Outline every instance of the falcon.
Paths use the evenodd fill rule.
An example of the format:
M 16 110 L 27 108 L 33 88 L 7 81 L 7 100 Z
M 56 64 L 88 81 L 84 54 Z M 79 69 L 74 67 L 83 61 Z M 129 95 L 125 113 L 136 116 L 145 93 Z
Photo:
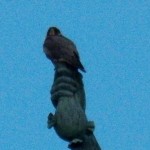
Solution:
M 82 64 L 81 65 L 79 54 L 74 43 L 69 39 L 62 35 L 59 29 L 55 27 L 50 27 L 47 32 L 47 33 L 43 46 L 43 50 L 45 53 L 47 58 L 51 60 L 52 62 L 52 63 L 56 64 L 58 62 L 64 62 L 69 65 L 73 68 L 75 69 L 79 69 L 83 71 L 84 72 L 86 72 Z

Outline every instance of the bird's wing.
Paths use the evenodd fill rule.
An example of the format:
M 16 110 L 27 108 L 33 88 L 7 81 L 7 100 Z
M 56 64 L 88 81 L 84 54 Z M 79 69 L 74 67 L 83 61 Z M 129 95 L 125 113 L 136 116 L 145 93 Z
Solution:
M 60 37 L 56 37 L 56 39 L 58 43 L 58 45 L 61 45 L 64 50 L 64 51 L 68 53 L 69 51 L 69 55 L 74 56 L 75 53 L 79 58 L 79 55 L 77 49 L 75 45 L 72 41 L 67 38 L 63 36 L 58 36 Z

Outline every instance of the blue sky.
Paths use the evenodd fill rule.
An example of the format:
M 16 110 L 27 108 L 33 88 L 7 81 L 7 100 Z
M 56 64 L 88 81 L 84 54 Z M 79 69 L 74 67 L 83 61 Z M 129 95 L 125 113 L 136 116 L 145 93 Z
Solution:
M 42 50 L 42 46 L 48 27 L 53 26 L 59 27 L 62 32 L 66 36 L 75 42 L 81 57 L 81 61 L 87 70 L 87 74 L 83 74 L 86 94 L 87 107 L 86 112 L 89 119 L 95 121 L 96 128 L 94 133 L 103 150 L 114 150 L 118 149 L 125 150 L 150 150 L 150 56 L 150 2 L 142 0 L 123 1 L 119 0 L 112 1 L 108 0 L 103 1 L 97 0 L 92 1 L 68 0 L 44 0 L 40 1 L 34 0 L 30 1 L 22 0 L 6 0 L 0 2 L 0 150 L 25 150 L 29 149 L 36 150 L 55 150 L 67 149 L 67 143 L 57 137 L 53 129 L 48 130 L 46 125 L 48 112 L 55 112 L 49 98 L 50 96 L 49 91 L 53 81 L 54 68 L 51 62 L 47 60 Z

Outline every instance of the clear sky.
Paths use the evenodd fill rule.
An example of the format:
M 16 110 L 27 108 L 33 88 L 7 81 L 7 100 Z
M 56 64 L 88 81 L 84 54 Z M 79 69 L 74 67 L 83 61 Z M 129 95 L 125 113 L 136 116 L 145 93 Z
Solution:
M 67 149 L 68 143 L 58 138 L 53 129 L 47 130 L 47 115 L 54 110 L 49 98 L 50 96 L 49 91 L 53 81 L 54 72 L 52 63 L 46 58 L 42 50 L 42 46 L 47 30 L 50 26 L 55 26 L 59 27 L 63 34 L 75 42 L 81 57 L 81 61 L 86 69 L 88 73 L 83 73 L 87 105 L 86 112 L 89 119 L 95 121 L 96 128 L 94 133 L 103 150 L 150 150 L 150 1 L 145 0 L 103 0 L 105 1 L 97 0 L 88 1 L 74 0 L 44 0 L 40 1 L 34 0 L 30 1 L 24 0 L 1 0 L 0 3 L 0 150 L 58 150 Z

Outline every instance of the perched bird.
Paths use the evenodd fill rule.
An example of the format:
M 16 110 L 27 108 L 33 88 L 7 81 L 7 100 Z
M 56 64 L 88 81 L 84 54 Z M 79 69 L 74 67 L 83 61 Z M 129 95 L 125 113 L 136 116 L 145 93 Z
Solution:
M 83 71 L 84 72 L 86 72 L 82 64 L 81 65 L 79 54 L 74 43 L 70 40 L 62 35 L 59 29 L 55 27 L 50 27 L 47 32 L 46 38 L 43 45 L 43 49 L 48 59 L 49 58 L 55 65 L 58 62 L 64 62 L 69 65 L 73 68 L 75 69 L 79 69 Z

